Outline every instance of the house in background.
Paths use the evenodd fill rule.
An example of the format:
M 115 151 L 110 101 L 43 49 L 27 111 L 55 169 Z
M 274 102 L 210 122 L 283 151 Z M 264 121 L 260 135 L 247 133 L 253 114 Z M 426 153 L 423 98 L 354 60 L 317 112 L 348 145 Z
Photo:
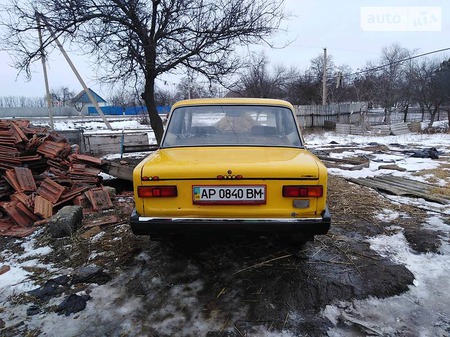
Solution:
M 97 101 L 103 115 L 129 115 L 142 116 L 143 118 L 147 118 L 148 114 L 146 106 L 136 105 L 138 106 L 112 106 L 108 105 L 106 100 L 104 99 L 94 91 L 92 89 L 88 88 L 90 92 Z M 98 116 L 99 114 L 94 105 L 89 98 L 86 92 L 83 90 L 72 99 L 71 102 L 80 115 L 85 116 Z M 158 114 L 162 117 L 160 118 L 165 118 L 169 112 L 171 108 L 170 106 L 163 106 L 161 105 L 157 107 Z
M 83 90 L 73 98 L 72 101 L 73 106 L 80 112 L 80 115 L 87 115 L 89 107 L 94 107 L 94 106 L 85 90 Z M 100 107 L 105 106 L 106 106 L 106 100 L 104 99 L 90 88 L 88 88 L 89 91 L 92 95 L 97 101 Z

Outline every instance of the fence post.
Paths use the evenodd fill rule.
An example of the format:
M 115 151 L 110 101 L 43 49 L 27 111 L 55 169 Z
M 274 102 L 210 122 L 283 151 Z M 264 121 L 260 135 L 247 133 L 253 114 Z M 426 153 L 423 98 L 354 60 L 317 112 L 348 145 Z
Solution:
M 123 158 L 124 148 L 124 128 L 122 128 L 121 142 L 120 145 L 120 151 L 121 157 L 120 155 L 121 160 Z

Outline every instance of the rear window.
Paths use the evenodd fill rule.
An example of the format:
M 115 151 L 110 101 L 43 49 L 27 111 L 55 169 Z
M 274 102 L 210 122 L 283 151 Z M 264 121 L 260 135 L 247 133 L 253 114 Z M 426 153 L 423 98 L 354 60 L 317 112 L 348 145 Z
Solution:
M 294 116 L 291 110 L 283 107 L 240 105 L 233 106 L 227 105 L 213 105 L 211 106 L 193 106 L 176 108 L 172 113 L 161 146 L 161 148 L 187 146 L 267 146 L 298 147 L 302 145 L 301 140 Z

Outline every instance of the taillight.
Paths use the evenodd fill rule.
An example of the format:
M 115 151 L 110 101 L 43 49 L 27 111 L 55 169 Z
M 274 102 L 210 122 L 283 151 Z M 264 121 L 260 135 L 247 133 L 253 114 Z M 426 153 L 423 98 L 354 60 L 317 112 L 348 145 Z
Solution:
M 291 186 L 283 186 L 283 188 L 282 193 L 283 197 L 322 197 L 323 195 L 323 186 L 301 186 L 293 185 Z
M 138 196 L 142 198 L 151 197 L 176 197 L 177 195 L 177 186 L 139 186 L 138 189 Z

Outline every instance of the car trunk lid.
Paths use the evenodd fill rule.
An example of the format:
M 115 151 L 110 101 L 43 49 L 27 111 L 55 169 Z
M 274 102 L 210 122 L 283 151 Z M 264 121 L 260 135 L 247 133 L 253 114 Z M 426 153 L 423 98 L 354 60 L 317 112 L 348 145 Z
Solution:
M 160 149 L 154 153 L 141 168 L 141 179 L 146 180 L 150 177 L 156 177 L 160 180 L 185 179 L 217 179 L 218 175 L 227 178 L 239 176 L 243 179 L 269 179 L 273 178 L 280 179 L 318 179 L 319 172 L 315 157 L 307 150 L 298 148 L 250 147 L 212 147 L 194 148 L 184 148 Z

